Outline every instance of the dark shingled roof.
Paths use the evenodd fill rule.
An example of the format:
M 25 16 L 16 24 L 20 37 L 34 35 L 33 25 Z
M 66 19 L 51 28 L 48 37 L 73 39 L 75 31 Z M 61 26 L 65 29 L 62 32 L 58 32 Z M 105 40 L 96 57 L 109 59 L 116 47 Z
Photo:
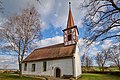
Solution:
M 75 51 L 75 45 L 65 46 L 64 47 L 64 43 L 60 43 L 62 44 L 58 44 L 54 45 L 41 48 L 36 49 L 27 57 L 23 60 L 23 62 L 34 61 L 44 60 L 53 59 L 61 58 L 72 57 Z

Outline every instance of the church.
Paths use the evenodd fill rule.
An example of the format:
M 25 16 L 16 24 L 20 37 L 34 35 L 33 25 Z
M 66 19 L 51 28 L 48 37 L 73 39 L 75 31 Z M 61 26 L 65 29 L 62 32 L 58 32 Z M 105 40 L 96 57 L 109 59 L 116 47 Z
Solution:
M 22 65 L 22 74 L 25 75 L 35 75 L 44 76 L 48 76 L 61 77 L 59 78 L 66 76 L 77 77 L 81 75 L 81 67 L 80 54 L 78 44 L 78 36 L 79 34 L 77 26 L 74 24 L 74 20 L 72 14 L 71 8 L 71 4 L 69 2 L 69 11 L 67 24 L 66 29 L 63 30 L 64 35 L 64 39 L 63 43 L 53 45 L 40 48 L 36 49 L 29 55 L 23 60 Z

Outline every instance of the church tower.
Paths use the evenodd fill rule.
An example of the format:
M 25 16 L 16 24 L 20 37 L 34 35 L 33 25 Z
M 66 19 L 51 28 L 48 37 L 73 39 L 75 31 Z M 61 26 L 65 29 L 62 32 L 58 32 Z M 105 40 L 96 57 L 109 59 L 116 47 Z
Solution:
M 74 44 L 77 44 L 78 40 L 78 36 L 79 32 L 78 34 L 78 29 L 76 25 L 74 25 L 74 20 L 72 14 L 71 7 L 71 3 L 69 1 L 69 11 L 67 24 L 67 28 L 63 30 L 64 34 L 64 45 L 66 46 Z

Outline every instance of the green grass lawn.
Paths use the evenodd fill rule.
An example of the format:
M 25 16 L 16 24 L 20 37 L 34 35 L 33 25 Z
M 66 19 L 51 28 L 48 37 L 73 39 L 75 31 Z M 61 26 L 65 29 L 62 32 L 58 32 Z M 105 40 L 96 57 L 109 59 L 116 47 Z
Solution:
M 39 78 L 41 77 L 38 78 L 36 77 L 31 77 L 25 76 L 19 77 L 18 75 L 14 74 L 1 74 L 0 72 L 0 80 L 43 80 Z
M 120 80 L 120 76 L 111 75 L 107 74 L 95 74 L 89 73 L 85 73 L 77 80 Z M 28 76 L 30 77 L 26 76 L 20 77 L 18 75 L 12 74 L 0 74 L 0 80 L 43 80 L 43 77 L 32 77 Z
M 113 75 L 105 74 L 94 74 L 90 73 L 86 73 L 82 75 L 81 78 L 77 79 L 80 80 L 120 80 L 120 76 Z

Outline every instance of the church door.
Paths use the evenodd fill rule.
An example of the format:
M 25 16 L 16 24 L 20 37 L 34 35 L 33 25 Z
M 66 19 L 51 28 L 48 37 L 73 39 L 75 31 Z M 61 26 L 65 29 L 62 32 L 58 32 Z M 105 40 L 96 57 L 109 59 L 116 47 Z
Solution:
M 56 68 L 56 77 L 60 77 L 61 71 L 59 68 Z

